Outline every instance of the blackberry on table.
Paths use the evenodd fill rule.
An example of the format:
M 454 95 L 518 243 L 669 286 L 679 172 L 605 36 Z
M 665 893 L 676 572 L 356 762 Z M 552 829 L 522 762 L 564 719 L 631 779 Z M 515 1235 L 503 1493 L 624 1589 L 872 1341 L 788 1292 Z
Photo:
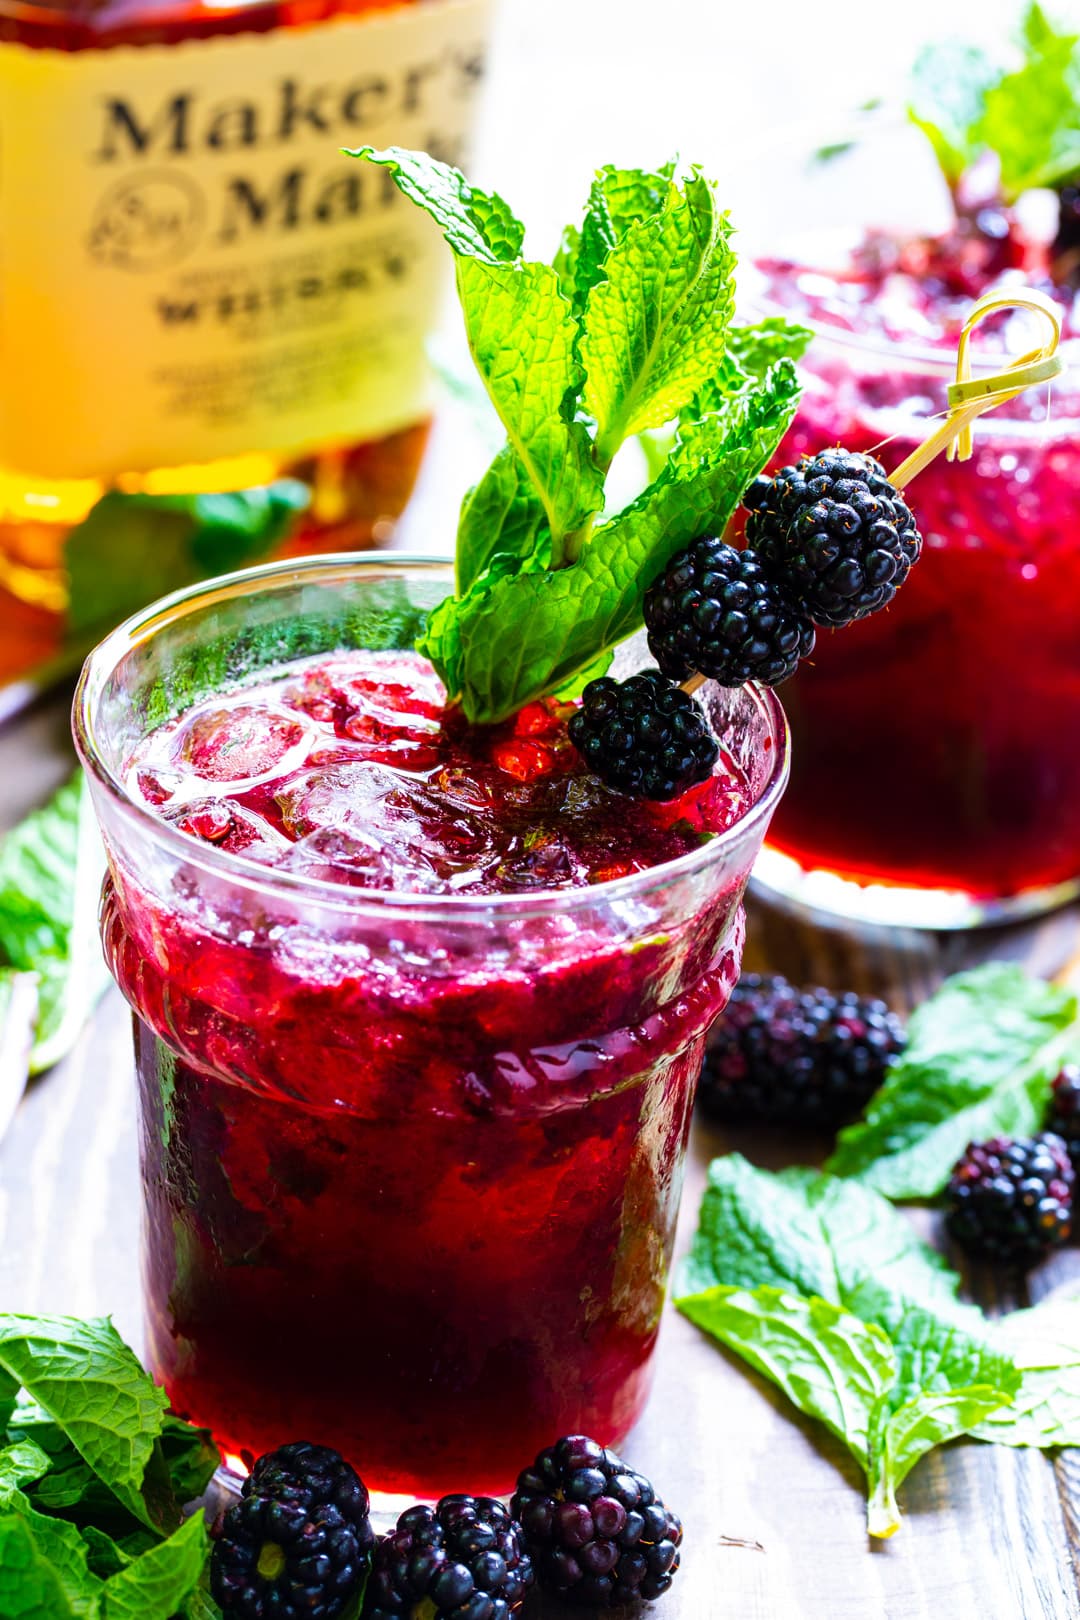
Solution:
M 800 660 L 812 652 L 815 638 L 813 624 L 769 575 L 760 558 L 753 551 L 740 551 L 717 538 L 702 536 L 676 555 L 649 588 L 643 602 L 649 648 L 662 673 L 679 682 L 696 672 L 732 688 L 752 679 L 774 687 L 792 676 Z
M 834 448 L 779 470 L 774 476 L 760 475 L 746 492 L 743 502 L 750 514 L 746 524 L 746 540 L 774 577 L 781 581 L 814 624 L 840 628 L 888 605 L 921 554 L 922 539 L 910 510 L 874 457 Z
M 905 1037 L 901 1020 L 880 1000 L 818 988 L 799 990 L 781 976 L 742 975 L 709 1040 L 699 1082 L 698 1103 L 704 1114 L 724 1122 L 762 1121 L 830 1129 L 858 1114 L 881 1084 L 889 1063 L 904 1049 Z
M 1064 1140 L 1075 1173 L 1080 1174 L 1080 1064 L 1067 1064 L 1053 1081 L 1050 1107 L 1045 1129 Z
M 511 1506 L 536 1565 L 538 1583 L 572 1605 L 607 1608 L 658 1597 L 668 1590 L 680 1563 L 681 1521 L 658 1498 L 650 1481 L 626 1466 L 618 1456 L 585 1436 L 568 1436 L 540 1453 L 532 1467 L 521 1472 Z
M 1013 1140 L 998 1138 L 970 1144 L 954 1169 L 945 1193 L 945 1222 L 948 1233 L 963 1247 L 994 1260 L 1028 1265 L 1069 1238 L 1072 1220 L 1074 1172 L 1065 1143 L 1057 1135 L 1047 1134 L 1038 1137 Z
M 688 694 L 669 682 L 658 670 L 647 670 L 620 683 L 606 676 L 587 684 L 579 708 L 568 723 L 568 736 L 591 770 L 610 787 L 640 798 L 669 800 L 708 779 L 719 756 L 719 746 L 701 709 Z
M 368 1515 L 369 1496 L 361 1478 L 336 1451 L 298 1441 L 260 1458 L 242 1488 L 242 1500 L 227 1510 L 210 1558 L 210 1591 L 228 1620 L 336 1620 L 355 1594 L 368 1567 L 374 1539 Z
M 491 1498 L 459 1494 L 444 1496 L 435 1507 L 417 1504 L 400 1515 L 395 1530 L 378 1541 L 363 1610 L 364 1620 L 505 1620 L 517 1612 L 534 1578 L 531 1559 L 525 1550 L 520 1529 L 501 1502 Z

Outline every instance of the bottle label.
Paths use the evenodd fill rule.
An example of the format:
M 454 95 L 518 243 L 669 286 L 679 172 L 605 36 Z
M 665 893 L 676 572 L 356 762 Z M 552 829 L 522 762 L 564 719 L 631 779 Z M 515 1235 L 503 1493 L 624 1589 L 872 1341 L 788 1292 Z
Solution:
M 380 436 L 421 419 L 428 408 L 425 341 L 436 318 L 451 256 L 433 223 L 399 194 L 382 169 L 342 155 L 341 147 L 403 145 L 461 164 L 483 69 L 491 0 L 432 0 L 303 27 L 145 47 L 64 52 L 0 43 L 0 462 L 21 472 L 56 478 L 104 477 L 267 452 L 277 457 Z

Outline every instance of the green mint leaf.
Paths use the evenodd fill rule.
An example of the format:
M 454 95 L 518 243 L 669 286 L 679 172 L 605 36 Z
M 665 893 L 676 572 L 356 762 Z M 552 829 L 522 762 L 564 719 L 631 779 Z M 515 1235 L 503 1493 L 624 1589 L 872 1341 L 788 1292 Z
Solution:
M 221 1457 L 209 1430 L 197 1427 L 167 1413 L 164 1421 L 159 1443 L 176 1501 L 183 1506 L 202 1496 L 221 1462 Z
M 455 255 L 457 284 L 471 355 L 508 437 L 509 458 L 501 457 L 465 504 L 457 564 L 459 590 L 466 590 L 485 572 L 495 552 L 510 551 L 521 565 L 543 537 L 549 549 L 541 565 L 561 563 L 565 541 L 602 505 L 603 478 L 593 461 L 589 431 L 574 417 L 585 374 L 576 352 L 579 330 L 554 267 L 520 260 L 523 229 L 500 198 L 475 191 L 459 172 L 420 153 L 394 148 L 382 151 L 363 146 L 350 155 L 386 167 L 405 196 L 436 220 Z M 492 520 L 501 508 L 511 531 L 505 539 Z
M 1023 191 L 1035 186 L 1053 186 L 1080 170 L 1080 54 L 1077 49 L 1080 35 L 1056 32 L 1039 6 L 1032 5 L 1026 15 L 1023 30 L 1024 62 L 1016 71 L 1005 75 L 986 91 L 983 117 L 977 127 L 978 138 L 1000 156 L 1002 190 L 1007 201 L 1013 201 Z
M 508 435 L 509 446 L 543 511 L 553 567 L 563 560 L 565 539 L 601 508 L 604 477 L 592 458 L 592 444 L 586 427 L 573 418 L 585 374 L 575 354 L 578 330 L 552 268 L 538 263 L 494 267 L 476 259 L 457 259 L 458 287 L 473 359 Z M 460 571 L 475 576 L 475 568 L 466 560 Z
M 870 1534 L 886 1537 L 899 1526 L 895 1491 L 924 1451 L 975 1426 L 1014 1395 L 1021 1380 L 1010 1360 L 988 1344 L 982 1313 L 955 1300 L 958 1279 L 935 1252 L 919 1240 L 902 1214 L 870 1190 L 811 1170 L 795 1169 L 776 1175 L 756 1169 L 736 1154 L 713 1162 L 692 1249 L 678 1276 L 676 1305 L 691 1315 L 714 1289 L 772 1290 L 776 1312 L 791 1312 L 789 1352 L 807 1327 L 806 1318 L 785 1304 L 792 1295 L 805 1306 L 816 1297 L 884 1336 L 891 1350 L 891 1374 L 885 1382 L 880 1358 L 871 1364 L 861 1352 L 856 1369 L 839 1361 L 831 1345 L 815 1364 L 819 1383 L 832 1368 L 842 1380 L 830 1409 L 813 1379 L 808 1392 L 792 1389 L 792 1365 L 780 1356 L 772 1372 L 760 1358 L 747 1357 L 803 1406 L 839 1432 L 868 1472 Z M 804 1348 L 795 1366 L 804 1377 L 810 1351 Z M 848 1330 L 838 1317 L 829 1323 L 841 1340 Z M 842 1415 L 847 1400 L 861 1421 Z
M 510 444 L 504 446 L 477 485 L 466 494 L 459 522 L 456 550 L 456 583 L 458 595 L 464 596 L 490 572 L 493 577 L 514 572 L 531 559 L 543 568 L 549 564 L 551 535 L 541 502 L 518 455 Z
M 1080 1298 L 1053 1299 L 1032 1308 L 1013 1312 L 991 1324 L 992 1343 L 999 1352 L 1009 1358 L 1019 1371 L 1020 1383 L 1012 1406 L 994 1411 L 972 1431 L 980 1439 L 1021 1447 L 1080 1446 Z
M 748 1288 L 770 1286 L 807 1297 L 819 1296 L 881 1327 L 892 1336 L 911 1304 L 924 1305 L 957 1320 L 966 1308 L 955 1303 L 959 1281 L 942 1257 L 918 1238 L 908 1220 L 885 1199 L 861 1185 L 809 1170 L 793 1169 L 776 1175 L 758 1169 L 736 1153 L 712 1161 L 693 1244 L 676 1277 L 676 1299 L 720 1285 Z
M 0 1448 L 0 1495 L 13 1488 L 17 1488 L 35 1481 L 48 1471 L 51 1461 L 49 1455 L 31 1439 L 20 1439 Z
M 80 773 L 61 789 L 48 804 L 25 819 L 0 843 L 0 960 L 15 969 L 37 974 L 38 1018 L 29 1068 L 34 1074 L 50 1066 L 69 1051 L 108 980 L 97 936 L 96 913 L 104 860 L 85 782 Z
M 631 225 L 660 214 L 669 200 L 675 165 L 673 161 L 658 170 L 603 168 L 595 176 L 582 227 L 567 227 L 555 264 L 560 284 L 576 315 L 581 316 L 589 291 L 602 279 L 607 256 Z
M 112 1537 L 95 1525 L 79 1525 L 80 1534 L 87 1550 L 87 1564 L 92 1574 L 104 1581 L 120 1571 L 131 1561 L 130 1557 Z M 157 1545 L 156 1539 L 145 1532 L 149 1545 Z
M 79 1321 L 71 1318 L 0 1315 L 0 1367 L 46 1410 L 101 1481 L 138 1520 L 154 1529 L 167 1527 L 168 1505 L 159 1500 L 160 1483 L 154 1465 L 162 1466 L 157 1448 L 166 1400 L 108 1320 Z
M 285 536 L 310 498 L 305 486 L 293 480 L 281 480 L 269 485 L 236 492 L 166 496 L 106 494 L 67 538 L 64 557 L 70 583 L 69 628 L 77 635 L 106 629 L 158 597 L 208 577 L 259 562 Z
M 984 148 L 979 130 L 989 90 L 1000 76 L 1000 67 L 980 48 L 957 40 L 929 44 L 919 53 L 912 71 L 909 116 L 929 140 L 948 183 L 954 187 Z
M 0 1614 L 7 1620 L 99 1620 L 101 1583 L 89 1568 L 86 1545 L 75 1526 L 36 1512 L 19 1490 L 0 1491 Z
M 677 1300 L 679 1310 L 779 1387 L 800 1410 L 821 1422 L 846 1445 L 865 1471 L 869 1468 L 871 1426 L 878 1406 L 896 1381 L 896 1358 L 886 1335 L 876 1326 L 865 1324 L 856 1315 L 820 1298 L 803 1298 L 763 1284 L 751 1290 L 718 1286 Z
M 893 1199 L 933 1198 L 941 1189 L 968 1142 L 998 1135 L 1025 1136 L 1040 1129 L 1051 1082 L 1067 1056 L 1080 1050 L 1077 997 L 1058 986 L 1030 978 L 1014 965 L 992 963 L 952 978 L 911 1016 L 906 1053 L 893 1065 L 862 1120 L 842 1132 L 827 1168 L 836 1175 L 855 1178 Z
M 200 1585 L 190 1594 L 182 1608 L 183 1620 L 222 1620 L 221 1612 L 204 1585 Z
M 0 968 L 0 1140 L 4 1136 L 25 1090 L 39 1014 L 38 979 L 36 974 L 17 971 L 11 968 Z
M 437 664 L 450 691 L 461 695 L 465 715 L 472 722 L 496 722 L 540 695 L 566 687 L 601 656 L 641 627 L 644 591 L 673 555 L 699 533 L 721 531 L 748 485 L 773 452 L 794 415 L 798 397 L 797 378 L 788 361 L 770 371 L 764 384 L 740 397 L 729 409 L 680 426 L 678 442 L 658 479 L 622 512 L 592 532 L 575 564 L 562 569 L 527 571 L 481 583 L 464 598 L 444 603 L 434 614 L 420 649 Z
M 18 1513 L 0 1510 L 0 1613 L 8 1620 L 77 1620 L 78 1611 L 71 1605 L 59 1573 L 38 1546 L 28 1523 Z M 78 1620 L 86 1620 L 85 1611 Z
M 422 152 L 393 147 L 381 150 L 368 146 L 345 150 L 347 155 L 388 169 L 401 193 L 433 218 L 456 255 L 474 258 L 492 265 L 514 263 L 520 256 L 525 229 L 502 198 L 474 187 L 454 168 Z
M 201 1510 L 187 1521 L 168 1539 L 144 1552 L 108 1579 L 103 1590 L 103 1620 L 170 1620 L 199 1584 L 209 1551 L 209 1540 Z
M 780 317 L 770 317 L 750 325 L 732 325 L 727 334 L 727 352 L 749 376 L 761 383 L 773 366 L 784 360 L 795 362 L 802 358 L 814 337 L 812 330 Z
M 644 429 L 659 427 L 677 415 L 709 377 L 724 354 L 726 335 L 733 311 L 735 258 L 728 245 L 730 224 L 718 211 L 712 186 L 695 170 L 681 189 L 671 184 L 664 211 L 631 224 L 607 255 L 601 278 L 587 295 L 579 352 L 586 368 L 585 403 L 597 422 L 597 451 L 602 462 L 607 464 L 627 437 Z
M 868 1530 L 872 1536 L 890 1536 L 900 1525 L 895 1492 L 920 1457 L 938 1445 L 976 1429 L 989 1414 L 1006 1407 L 1019 1387 L 1020 1376 L 1008 1358 L 996 1353 L 981 1339 L 930 1311 L 909 1305 L 894 1325 L 892 1342 L 896 1353 L 897 1379 L 875 1412 L 870 1434 Z

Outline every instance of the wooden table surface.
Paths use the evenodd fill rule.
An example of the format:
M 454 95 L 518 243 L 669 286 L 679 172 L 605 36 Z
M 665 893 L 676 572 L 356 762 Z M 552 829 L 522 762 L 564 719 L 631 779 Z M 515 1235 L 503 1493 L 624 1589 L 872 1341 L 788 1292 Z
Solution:
M 781 1396 L 668 1308 L 661 1338 L 657 1384 L 648 1411 L 625 1449 L 634 1465 L 650 1474 L 687 1523 L 684 1565 L 673 1591 L 655 1610 L 669 1620 L 1080 1620 L 1080 1454 L 1047 1455 L 958 1441 L 920 1461 L 901 1492 L 904 1526 L 891 1543 L 870 1546 L 865 1535 L 862 1479 L 837 1442 L 788 1407 Z M 122 1333 L 137 1344 L 141 1336 L 137 1263 L 138 1195 L 130 1031 L 125 1006 L 113 989 L 69 1060 L 33 1085 L 0 1147 L 0 1303 L 7 1310 L 112 1315 Z M 797 980 L 881 992 L 903 1010 L 920 1000 L 948 973 L 991 956 L 1021 960 L 1036 972 L 1052 976 L 1076 955 L 1080 943 L 1080 907 L 1009 931 L 947 936 L 885 931 L 856 939 L 841 929 L 796 923 L 754 901 L 746 964 L 783 970 Z M 7 824 L 42 798 L 70 769 L 64 703 L 57 699 L 0 732 L 0 820 Z M 679 1248 L 688 1243 L 709 1158 L 734 1146 L 772 1167 L 820 1156 L 824 1144 L 728 1135 L 699 1125 L 692 1141 Z M 1050 1260 L 1029 1281 L 1032 1300 L 1080 1276 L 1080 1250 Z M 1026 1301 L 1002 1298 L 984 1277 L 972 1289 L 985 1305 L 1007 1307 Z M 529 1613 L 551 1620 L 563 1610 L 538 1604 Z

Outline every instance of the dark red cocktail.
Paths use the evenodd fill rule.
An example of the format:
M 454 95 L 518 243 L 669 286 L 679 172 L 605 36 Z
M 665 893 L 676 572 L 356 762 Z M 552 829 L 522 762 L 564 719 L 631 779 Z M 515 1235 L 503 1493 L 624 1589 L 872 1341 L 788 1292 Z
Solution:
M 660 1317 L 701 1042 L 739 972 L 742 888 L 786 773 L 782 715 L 771 696 L 713 689 L 708 700 L 726 751 L 712 779 L 672 805 L 637 804 L 598 785 L 565 739 L 566 706 L 545 700 L 500 727 L 471 731 L 444 710 L 439 682 L 409 648 L 421 616 L 446 590 L 442 567 L 329 561 L 263 570 L 187 594 L 115 634 L 88 663 L 76 713 L 111 863 L 102 924 L 110 963 L 134 1010 L 141 1101 L 150 1361 L 178 1410 L 211 1427 L 226 1452 L 244 1459 L 299 1435 L 338 1446 L 381 1492 L 507 1489 L 523 1462 L 555 1434 L 580 1429 L 616 1443 L 641 1411 Z
M 909 490 L 927 548 L 891 609 L 840 634 L 820 633 L 814 657 L 783 690 L 797 744 L 791 785 L 770 831 L 770 846 L 805 871 L 823 870 L 857 882 L 946 891 L 934 899 L 879 894 L 862 906 L 830 887 L 806 887 L 789 866 L 765 862 L 768 879 L 829 905 L 916 923 L 977 921 L 1002 910 L 1036 909 L 1071 892 L 1080 873 L 1080 647 L 1073 620 L 1080 582 L 1080 384 L 1073 374 L 1054 383 L 1049 423 L 1045 390 L 1024 395 L 978 423 L 972 462 L 935 461 Z M 788 262 L 765 263 L 762 292 L 770 303 L 814 326 L 818 334 L 804 362 L 807 385 L 799 415 L 777 458 L 778 465 L 840 442 L 852 450 L 873 450 L 894 468 L 929 431 L 928 417 L 945 410 L 959 330 L 975 294 L 991 285 L 1038 278 L 1033 268 L 1002 270 L 1000 252 L 957 262 L 899 258 L 882 244 L 831 276 Z M 1032 341 L 1016 319 L 980 329 L 976 359 L 992 368 Z M 1066 311 L 1070 294 L 1056 289 Z

